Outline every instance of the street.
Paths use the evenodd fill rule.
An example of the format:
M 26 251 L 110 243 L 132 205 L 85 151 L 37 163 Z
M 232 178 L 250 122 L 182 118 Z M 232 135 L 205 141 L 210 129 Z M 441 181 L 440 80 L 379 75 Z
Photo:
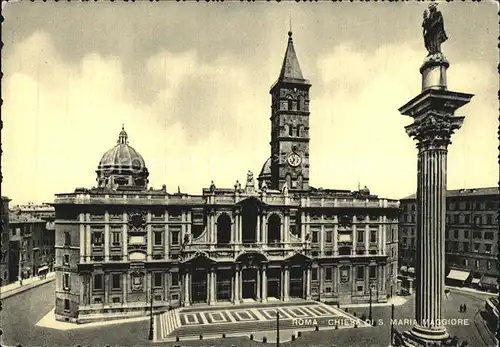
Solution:
M 50 282 L 12 297 L 3 300 L 3 309 L 1 317 L 1 325 L 4 332 L 2 342 L 3 346 L 15 346 L 19 344 L 26 346 L 56 345 L 61 346 L 96 346 L 100 345 L 119 346 L 159 346 L 147 340 L 149 323 L 147 320 L 139 322 L 127 323 L 63 331 L 35 326 L 36 323 L 52 309 L 54 304 L 54 282 Z M 352 329 L 347 329 L 313 332 L 304 332 L 300 338 L 293 342 L 282 343 L 282 347 L 313 346 L 329 346 L 333 344 L 344 347 L 349 346 L 389 346 L 390 318 L 390 307 L 373 307 L 373 320 L 381 319 L 383 324 L 372 328 Z M 456 325 L 448 326 L 449 334 L 468 339 L 469 346 L 494 346 L 492 335 L 487 332 L 477 314 L 478 310 L 484 306 L 484 295 L 475 294 L 452 291 L 450 298 L 444 301 L 444 317 L 448 319 L 454 318 L 469 319 L 469 325 Z M 216 340 L 193 341 L 180 342 L 180 346 L 209 346 L 213 345 L 222 346 L 262 346 L 262 344 L 243 337 Z M 413 319 L 414 297 L 412 296 L 405 305 L 396 307 L 395 319 Z M 348 309 L 351 313 L 355 312 L 358 317 L 364 314 L 368 317 L 368 307 Z M 468 308 L 466 313 L 459 312 L 459 305 L 465 303 Z M 402 331 L 411 327 L 397 326 L 398 330 Z

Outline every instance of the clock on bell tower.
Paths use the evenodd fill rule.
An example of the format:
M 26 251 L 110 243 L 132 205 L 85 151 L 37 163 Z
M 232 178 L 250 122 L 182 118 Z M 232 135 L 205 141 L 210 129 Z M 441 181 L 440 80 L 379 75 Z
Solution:
M 311 86 L 308 80 L 304 79 L 298 62 L 293 43 L 291 30 L 288 34 L 288 43 L 279 78 L 271 88 L 270 93 L 272 97 L 271 114 L 271 188 L 282 190 L 286 182 L 289 190 L 309 190 L 309 90 Z

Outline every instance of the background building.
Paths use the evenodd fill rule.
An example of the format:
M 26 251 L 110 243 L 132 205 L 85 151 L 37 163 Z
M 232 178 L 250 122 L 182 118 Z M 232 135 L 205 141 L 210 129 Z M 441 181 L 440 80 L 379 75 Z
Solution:
M 265 302 L 271 297 L 286 301 L 295 298 L 342 303 L 368 302 L 371 293 L 375 302 L 385 302 L 396 290 L 399 201 L 378 198 L 365 188 L 359 191 L 320 189 L 309 186 L 309 82 L 303 78 L 289 32 L 289 40 L 280 75 L 270 92 L 272 96 L 271 133 L 271 156 L 264 164 L 256 184 L 252 173 L 248 172 L 244 187 L 237 181 L 232 188 L 217 188 L 214 182 L 199 195 L 168 193 L 165 186 L 161 189 L 148 188 L 148 172 L 143 157 L 129 144 L 127 133 L 122 128 L 116 145 L 104 154 L 96 170 L 98 187 L 90 189 L 77 188 L 74 193 L 56 195 L 54 204 L 56 213 L 56 319 L 83 322 L 102 318 L 101 313 L 120 316 L 143 315 L 151 300 L 156 310 L 196 303 L 215 304 L 219 302 L 238 304 L 246 300 Z
M 9 230 L 9 202 L 12 201 L 8 198 L 3 196 L 0 198 L 2 199 L 1 222 L 2 222 L 1 229 L 1 241 L 0 268 L 0 284 L 4 284 L 9 282 Z
M 38 275 L 39 273 L 48 271 L 50 263 L 54 258 L 54 231 L 46 230 L 47 222 L 28 214 L 10 213 L 9 218 L 10 239 L 9 246 L 9 282 L 27 278 Z
M 497 215 L 499 200 L 499 188 L 476 188 L 472 189 L 448 190 L 447 195 L 447 211 L 445 235 L 447 282 L 453 284 L 478 286 L 487 289 L 497 289 L 497 279 L 498 273 L 496 260 L 498 235 L 498 222 Z M 399 264 L 403 273 L 413 272 L 416 252 L 416 207 L 415 194 L 401 200 L 402 213 L 400 219 L 399 232 Z

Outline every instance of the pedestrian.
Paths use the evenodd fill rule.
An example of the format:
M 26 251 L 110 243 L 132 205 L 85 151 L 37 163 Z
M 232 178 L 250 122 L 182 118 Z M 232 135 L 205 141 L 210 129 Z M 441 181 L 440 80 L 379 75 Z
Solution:
M 460 312 L 463 312 L 463 306 L 461 303 L 460 308 Z
M 463 304 L 463 312 L 466 312 L 467 309 L 466 304 Z

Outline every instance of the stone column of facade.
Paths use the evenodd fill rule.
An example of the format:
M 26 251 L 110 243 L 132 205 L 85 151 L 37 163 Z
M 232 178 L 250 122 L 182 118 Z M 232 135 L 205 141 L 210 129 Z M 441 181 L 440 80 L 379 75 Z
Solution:
M 122 304 L 125 305 L 127 304 L 128 300 L 128 286 L 129 280 L 128 282 L 129 274 L 130 273 L 126 272 L 122 275 L 123 286 L 122 295 Z
M 179 240 L 181 245 L 183 243 L 186 231 L 185 224 L 185 212 L 183 209 L 181 212 L 181 225 L 180 240 Z M 210 214 L 208 220 L 209 224 L 208 224 L 210 227 Z M 209 232 L 209 243 L 211 235 Z
M 212 305 L 211 289 L 212 283 L 211 269 L 208 269 L 206 274 L 207 278 L 206 292 L 207 302 L 208 305 Z
M 104 229 L 104 261 L 107 262 L 109 261 L 110 251 L 110 240 L 109 221 L 109 214 L 106 210 L 104 217 L 104 224 L 105 222 Z
M 339 266 L 335 265 L 333 267 L 333 292 L 336 294 L 338 294 L 338 290 L 339 276 L 339 272 L 338 267 Z M 322 281 L 321 282 L 322 284 Z
M 86 253 L 86 258 L 88 262 L 92 261 L 91 253 L 92 239 L 91 235 L 90 218 L 90 214 L 86 213 L 85 221 L 86 225 L 85 224 L 86 235 L 86 239 L 85 244 L 86 250 L 85 255 Z
M 379 223 L 377 232 L 377 236 L 376 241 L 377 239 L 377 254 L 382 255 L 383 255 L 383 244 L 382 244 L 384 228 L 383 222 L 383 218 L 381 215 L 379 218 Z
M 104 279 L 104 305 L 107 306 L 109 305 L 109 294 L 111 286 L 110 275 L 109 273 L 105 272 L 103 277 Z
M 218 302 L 217 301 L 217 278 L 216 269 L 214 268 L 212 272 L 212 284 L 213 282 L 212 289 L 212 295 L 214 303 Z
M 261 231 L 261 218 L 262 218 L 260 214 L 257 215 L 256 232 L 256 243 L 260 244 L 262 242 Z
M 355 214 L 352 218 L 352 228 L 351 226 L 352 232 L 352 248 L 351 253 L 352 255 L 356 255 L 357 237 L 356 225 L 355 224 L 357 220 Z
M 319 290 L 320 298 L 324 290 L 324 270 L 323 266 L 320 265 L 318 268 L 319 286 Z M 336 284 L 334 280 L 334 292 L 336 292 L 335 285 Z
M 186 307 L 190 306 L 190 277 L 189 279 L 190 275 L 188 272 L 185 272 L 184 275 L 184 282 L 183 286 L 184 296 L 184 306 Z
M 290 220 L 290 216 L 288 211 L 285 211 L 284 218 L 284 238 L 283 242 L 287 245 L 289 241 Z
M 366 217 L 369 219 L 365 222 L 367 223 L 365 226 L 364 237 L 365 255 L 369 255 L 370 243 L 369 244 L 370 232 L 369 217 Z
M 86 262 L 86 252 L 85 223 L 85 216 L 82 212 L 79 215 L 79 223 L 80 221 L 79 227 L 80 245 L 79 243 L 80 259 L 80 263 L 82 263 Z
M 147 261 L 151 261 L 152 259 L 153 239 L 152 227 L 151 220 L 151 212 L 148 211 L 147 214 Z
M 284 301 L 289 301 L 289 286 L 290 272 L 289 265 L 285 265 L 284 274 Z
M 388 221 L 387 216 L 384 215 L 383 218 L 383 224 L 382 243 L 382 255 L 388 255 L 387 252 L 387 235 L 391 230 L 390 225 L 388 225 Z
M 79 305 L 81 306 L 85 305 L 85 296 L 87 289 L 88 284 L 87 283 L 87 275 L 85 274 L 80 274 L 80 278 L 82 286 L 80 290 L 79 301 Z
M 215 212 L 212 212 L 211 215 L 211 223 L 212 239 L 211 243 L 216 244 L 217 242 L 216 228 L 215 217 Z
M 321 222 L 319 237 L 320 251 L 320 255 L 323 256 L 324 256 L 325 252 L 325 230 L 324 219 L 324 215 L 321 215 L 321 217 L 320 224 Z
M 305 217 L 305 213 L 303 212 L 301 212 L 300 218 L 301 236 L 301 243 L 305 243 L 306 229 L 305 222 L 306 218 Z
M 238 244 L 241 244 L 242 242 L 242 217 L 241 213 L 238 217 L 238 230 L 237 239 Z
M 256 287 L 257 285 L 256 299 L 257 301 L 261 301 L 261 288 L 262 284 L 261 279 L 261 268 L 259 267 L 256 272 Z
M 456 110 L 470 101 L 473 95 L 448 91 L 446 83 L 446 70 L 450 65 L 442 53 L 438 52 L 434 54 L 429 54 L 420 69 L 422 76 L 422 92 L 398 110 L 403 114 L 412 117 L 415 121 L 410 125 L 405 127 L 407 134 L 417 141 L 418 154 L 417 171 L 417 217 L 416 292 L 415 325 L 405 336 L 421 344 L 431 341 L 437 341 L 448 337 L 446 327 L 438 324 L 430 324 L 442 319 L 442 305 L 444 293 L 445 266 L 445 243 L 444 238 L 446 207 L 447 150 L 452 134 L 462 126 L 464 117 L 453 116 Z
M 267 244 L 267 238 L 268 240 L 267 231 L 267 225 L 266 220 L 267 222 L 267 217 L 264 213 L 261 218 L 261 241 L 263 244 Z
M 169 225 L 169 218 L 168 211 L 165 211 L 164 219 L 165 223 L 164 245 L 164 259 L 168 259 L 169 257 L 170 234 Z
M 333 256 L 338 256 L 338 224 L 334 221 L 335 225 L 334 223 L 333 235 L 332 237 L 333 239 Z M 335 218 L 337 218 L 336 216 Z
M 239 276 L 239 272 L 240 272 L 238 264 L 235 264 L 234 275 L 234 304 L 239 303 L 240 299 L 240 293 Z
M 312 265 L 308 264 L 306 272 L 306 300 L 311 300 L 311 266 Z
M 127 215 L 124 211 L 123 216 L 123 220 L 122 239 L 122 253 L 123 259 L 124 261 L 128 261 L 128 224 L 127 226 L 128 219 Z
M 262 302 L 267 302 L 267 264 L 264 264 L 262 270 Z

